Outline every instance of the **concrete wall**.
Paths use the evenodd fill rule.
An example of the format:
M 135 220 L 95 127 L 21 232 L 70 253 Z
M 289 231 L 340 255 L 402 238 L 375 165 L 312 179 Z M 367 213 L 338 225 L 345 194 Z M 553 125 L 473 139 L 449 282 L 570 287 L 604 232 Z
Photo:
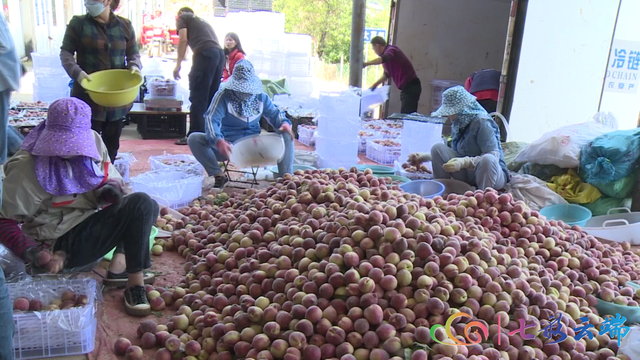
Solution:
M 501 69 L 504 53 L 511 0 L 398 0 L 397 26 L 393 43 L 401 48 L 411 61 L 422 83 L 423 89 L 419 106 L 419 113 L 427 114 L 431 113 L 431 81 L 436 79 L 443 80 L 454 80 L 462 82 L 475 71 L 485 68 Z M 396 87 L 392 86 L 389 105 L 391 113 L 400 111 L 400 95 Z

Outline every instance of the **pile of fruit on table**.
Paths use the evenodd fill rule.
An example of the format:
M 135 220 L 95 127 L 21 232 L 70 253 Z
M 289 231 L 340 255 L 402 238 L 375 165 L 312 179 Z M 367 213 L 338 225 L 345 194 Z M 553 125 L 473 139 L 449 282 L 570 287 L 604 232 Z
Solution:
M 630 305 L 638 304 L 634 291 L 616 289 L 638 278 L 640 260 L 627 245 L 606 246 L 577 227 L 570 227 L 560 221 L 548 221 L 512 197 L 490 189 L 427 199 L 403 192 L 366 172 L 340 170 L 297 171 L 265 188 L 226 196 L 212 193 L 193 202 L 174 223 L 172 243 L 186 260 L 184 278 L 173 288 L 148 289 L 155 307 L 165 306 L 176 313 L 166 324 L 143 321 L 138 332 L 144 348 L 158 347 L 156 359 L 234 359 L 449 360 L 528 360 L 629 359 L 622 355 L 615 357 L 620 339 L 606 329 L 608 322 L 596 310 L 597 297 L 614 291 Z M 142 359 L 142 350 L 125 339 L 117 340 L 114 351 L 131 359 Z M 546 331 L 554 323 L 558 332 Z

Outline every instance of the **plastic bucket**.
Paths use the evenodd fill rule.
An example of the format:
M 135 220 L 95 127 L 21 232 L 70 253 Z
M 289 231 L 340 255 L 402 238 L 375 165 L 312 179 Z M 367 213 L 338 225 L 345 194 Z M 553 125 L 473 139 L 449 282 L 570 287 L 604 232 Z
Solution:
M 149 251 L 153 247 L 155 239 L 155 238 L 158 234 L 158 230 L 154 225 L 151 229 L 149 247 Z M 111 260 L 116 249 L 116 247 L 107 254 L 102 258 L 109 261 L 111 261 Z
M 410 182 L 399 185 L 399 188 L 408 193 L 411 193 L 419 195 L 425 198 L 432 198 L 443 194 L 445 190 L 445 186 L 441 183 L 436 181 L 430 180 L 415 180 Z
M 558 204 L 549 206 L 548 206 L 540 210 L 540 214 L 550 220 L 562 220 L 567 224 L 573 226 L 573 225 L 584 226 L 592 216 L 592 214 L 590 210 L 582 206 L 574 204 Z
M 367 169 L 371 169 L 372 173 L 377 176 L 395 175 L 395 170 L 393 167 L 380 165 L 372 165 L 364 164 L 362 165 L 357 165 L 355 166 L 358 171 L 364 171 Z

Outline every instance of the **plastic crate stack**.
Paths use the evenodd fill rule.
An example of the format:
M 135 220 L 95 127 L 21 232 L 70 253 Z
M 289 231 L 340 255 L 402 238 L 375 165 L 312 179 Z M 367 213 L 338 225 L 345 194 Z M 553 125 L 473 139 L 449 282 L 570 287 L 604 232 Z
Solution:
M 432 111 L 436 111 L 441 105 L 442 99 L 442 93 L 446 90 L 452 87 L 460 85 L 461 86 L 465 84 L 459 81 L 443 80 L 431 80 L 432 90 Z
M 33 63 L 33 68 L 35 79 L 33 86 L 33 101 L 51 102 L 64 97 L 68 97 L 70 93 L 69 83 L 71 79 L 63 68 L 58 54 L 42 54 L 33 52 L 31 55 Z
M 319 103 L 320 103 L 317 129 L 318 135 L 316 138 L 316 152 L 318 156 L 318 166 L 321 168 L 336 168 L 343 167 L 348 168 L 358 163 L 358 147 L 359 141 L 358 134 L 360 126 L 360 119 L 359 115 L 360 107 L 360 96 L 350 91 L 343 93 L 325 93 L 320 95 Z
M 286 46 L 285 65 L 285 74 L 287 79 L 287 83 L 290 91 L 293 96 L 308 97 L 313 93 L 313 69 L 312 46 L 312 39 L 310 35 L 298 34 L 285 34 L 284 38 Z

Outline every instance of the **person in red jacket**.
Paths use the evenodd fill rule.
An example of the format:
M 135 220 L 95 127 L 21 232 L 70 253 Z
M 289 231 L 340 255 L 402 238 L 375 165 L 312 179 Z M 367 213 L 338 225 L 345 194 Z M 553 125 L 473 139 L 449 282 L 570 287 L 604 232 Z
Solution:
M 223 70 L 223 82 L 226 82 L 232 74 L 235 64 L 239 61 L 245 58 L 246 54 L 243 49 L 239 38 L 236 33 L 231 32 L 225 35 L 224 46 L 225 46 L 224 50 L 226 57 L 226 61 L 225 66 Z

